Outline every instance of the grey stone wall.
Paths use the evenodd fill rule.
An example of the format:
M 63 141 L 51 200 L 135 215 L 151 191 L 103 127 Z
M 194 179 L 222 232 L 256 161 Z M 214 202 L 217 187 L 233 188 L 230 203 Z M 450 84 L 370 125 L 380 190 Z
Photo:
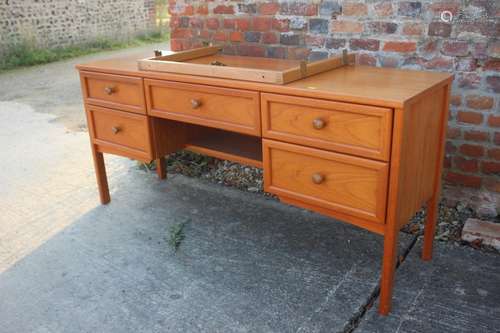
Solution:
M 155 0 L 0 0 L 0 53 L 13 43 L 29 40 L 42 47 L 55 47 L 86 43 L 105 38 L 124 39 L 154 29 L 155 25 Z

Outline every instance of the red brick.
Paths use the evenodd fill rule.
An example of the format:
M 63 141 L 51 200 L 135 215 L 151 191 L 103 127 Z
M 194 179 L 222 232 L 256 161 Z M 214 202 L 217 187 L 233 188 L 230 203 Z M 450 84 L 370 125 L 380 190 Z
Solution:
M 250 28 L 250 20 L 247 18 L 239 18 L 235 19 L 235 28 L 240 31 L 248 31 Z
M 468 218 L 465 223 L 462 232 L 461 237 L 463 241 L 469 242 L 473 242 L 480 241 L 482 244 L 494 247 L 495 248 L 500 251 L 500 224 L 488 221 L 481 220 L 473 218 Z M 494 208 L 490 215 L 495 216 L 497 215 L 497 212 Z
M 273 15 L 277 13 L 279 11 L 280 7 L 279 3 L 264 3 L 260 5 L 258 10 L 259 12 L 259 14 L 266 15 Z
M 367 23 L 367 25 L 370 31 L 374 34 L 392 34 L 396 32 L 399 24 L 392 22 L 373 21 L 375 22 L 371 22 Z
M 258 31 L 267 31 L 271 30 L 272 22 L 272 18 L 268 17 L 254 17 L 253 20 L 253 30 Z
M 494 137 L 494 142 L 496 145 L 500 145 L 500 132 L 495 132 Z
M 170 4 L 169 7 L 169 13 L 172 15 L 191 16 L 194 14 L 194 6 L 190 5 L 175 3 L 176 4 Z
M 500 127 L 500 116 L 490 115 L 488 118 L 488 125 L 492 127 Z
M 288 49 L 288 55 L 287 55 L 289 59 L 298 60 L 303 60 L 307 59 L 311 51 L 310 49 L 301 47 L 294 47 Z
M 431 36 L 449 37 L 451 33 L 452 27 L 450 24 L 442 22 L 437 21 L 435 22 L 431 22 L 429 25 L 428 35 Z
M 345 16 L 362 16 L 367 15 L 368 11 L 367 5 L 363 3 L 349 2 L 344 2 L 342 5 L 342 15 Z
M 197 8 L 196 13 L 199 15 L 208 15 L 208 6 L 205 4 L 200 4 Z
M 181 39 L 171 39 L 170 46 L 172 51 L 182 51 L 183 49 L 183 40 Z
M 500 148 L 492 148 L 488 150 L 488 157 L 492 159 L 499 160 L 500 160 Z
M 206 23 L 206 27 L 209 29 L 213 30 L 217 30 L 219 27 L 219 20 L 216 18 L 210 17 L 212 18 L 207 18 Z
M 422 52 L 427 55 L 430 54 L 432 54 L 436 52 L 438 47 L 438 41 L 434 40 L 429 40 L 431 41 L 425 41 L 423 45 L 420 48 L 421 52 Z
M 457 114 L 457 119 L 459 122 L 471 124 L 475 124 L 477 125 L 482 123 L 483 121 L 483 115 L 480 113 L 464 111 L 459 111 Z
M 273 18 L 272 23 L 272 29 L 276 30 L 280 32 L 285 32 L 289 31 L 289 20 L 287 19 L 279 19 Z
M 236 26 L 236 21 L 233 19 L 227 19 L 227 18 L 223 20 L 223 27 L 226 29 L 230 29 L 234 30 Z
M 476 73 L 461 73 L 457 78 L 458 82 L 458 86 L 461 88 L 468 89 L 475 89 L 479 88 L 481 81 L 481 76 Z
M 438 3 L 431 3 L 429 7 L 429 9 L 437 15 L 441 16 L 441 12 L 445 11 L 449 11 L 454 15 L 458 14 L 459 9 L 461 5 L 457 2 L 440 2 Z
M 213 13 L 216 14 L 234 14 L 234 7 L 231 5 L 218 5 L 213 9 Z
M 287 57 L 287 48 L 283 47 L 268 47 L 267 50 L 267 57 L 283 59 Z
M 227 36 L 226 32 L 222 31 L 218 31 L 213 35 L 213 39 L 216 41 L 225 41 L 227 40 Z
M 424 62 L 423 61 L 423 65 L 426 69 L 441 70 L 450 70 L 453 68 L 454 62 L 453 63 L 453 58 L 447 57 L 443 57 L 438 56 L 436 57 L 431 58 L 431 59 Z
M 278 43 L 278 38 L 276 33 L 274 32 L 265 32 L 262 36 L 262 42 L 266 44 L 274 44 Z
M 321 35 L 309 35 L 309 34 L 305 36 L 305 41 L 306 45 L 314 46 L 318 47 L 322 47 L 325 43 L 325 37 Z
M 454 159 L 454 161 L 455 167 L 464 172 L 470 173 L 474 173 L 478 172 L 479 168 L 479 164 L 477 160 L 473 159 L 466 159 L 462 157 L 458 156 L 457 155 Z
M 450 104 L 454 106 L 460 106 L 462 101 L 462 99 L 461 95 L 452 95 L 450 99 Z
M 452 127 L 448 127 L 447 134 L 447 138 L 452 139 L 456 139 L 460 137 L 461 135 L 461 130 L 460 128 Z
M 285 15 L 306 16 L 313 16 L 317 15 L 318 9 L 317 5 L 315 4 L 309 4 L 305 2 L 282 2 L 281 5 L 281 9 L 280 13 Z
M 374 10 L 377 16 L 381 17 L 385 17 L 390 16 L 393 14 L 393 7 L 391 2 L 387 1 L 383 1 L 383 2 L 376 3 L 374 6 Z
M 467 156 L 472 157 L 480 157 L 484 156 L 484 154 L 485 150 L 483 146 L 468 144 L 464 144 L 460 146 L 460 153 Z
M 189 21 L 189 25 L 190 27 L 199 29 L 203 28 L 204 22 L 203 20 L 198 17 L 190 17 Z
M 344 21 L 334 20 L 332 26 L 332 31 L 334 32 L 349 33 L 359 33 L 363 32 L 364 28 L 363 24 L 359 22 L 355 21 L 348 21 L 342 20 Z
M 490 177 L 485 177 L 483 180 L 484 187 L 489 190 L 491 191 L 500 193 L 500 180 L 497 178 L 492 178 L 494 177 L 488 178 Z
M 448 182 L 454 184 L 459 185 L 476 188 L 480 188 L 481 186 L 482 180 L 480 177 L 471 175 L 466 175 L 450 171 L 449 170 L 446 174 L 445 179 Z
M 456 58 L 456 71 L 467 72 L 472 72 L 476 70 L 478 66 L 478 59 L 474 58 Z
M 457 150 L 456 146 L 450 141 L 446 141 L 445 148 L 445 152 L 448 154 L 452 154 L 456 152 Z
M 492 108 L 493 106 L 494 100 L 493 98 L 488 96 L 474 95 L 468 95 L 466 98 L 466 103 L 467 107 L 474 109 L 483 110 L 487 110 Z
M 424 28 L 423 24 L 421 23 L 405 23 L 403 27 L 403 33 L 404 35 L 415 36 L 420 36 L 423 34 Z
M 465 56 L 469 54 L 468 50 L 469 46 L 468 42 L 464 41 L 445 41 L 442 46 L 442 50 L 443 54 L 451 56 Z
M 382 67 L 391 68 L 395 68 L 399 67 L 400 60 L 398 57 L 382 56 L 378 58 Z
M 483 60 L 487 58 L 487 46 L 488 46 L 487 42 L 475 42 L 472 50 L 472 54 L 475 58 Z
M 351 50 L 361 50 L 378 51 L 380 46 L 380 41 L 375 39 L 351 39 L 350 42 L 350 46 Z
M 173 39 L 180 38 L 178 39 L 185 38 L 190 38 L 194 35 L 192 35 L 192 31 L 189 29 L 174 29 L 171 33 L 171 38 Z
M 492 174 L 499 175 L 500 177 L 500 163 L 498 162 L 483 161 L 481 164 L 481 169 L 483 173 L 488 174 Z
M 230 33 L 230 38 L 229 36 L 230 41 L 235 42 L 240 42 L 244 41 L 244 33 L 236 31 Z
M 367 54 L 360 54 L 357 56 L 357 60 L 360 65 L 376 66 L 377 60 L 374 56 Z
M 500 58 L 500 41 L 493 41 L 491 42 L 490 42 L 489 46 L 487 49 L 487 54 L 492 57 L 499 58 Z
M 384 51 L 391 52 L 407 53 L 416 51 L 416 42 L 404 42 L 388 41 L 390 42 L 385 42 L 383 49 Z
M 210 31 L 206 30 L 201 30 L 199 33 L 199 37 L 203 39 L 210 39 L 211 33 Z
M 489 141 L 490 137 L 490 134 L 487 132 L 476 130 L 469 130 L 464 132 L 464 139 L 470 141 L 475 141 L 480 142 Z
M 484 70 L 499 71 L 500 71 L 500 59 L 489 59 L 484 65 Z
M 259 45 L 241 44 L 238 48 L 238 52 L 240 55 L 247 56 L 264 57 L 265 55 L 265 47 Z
M 500 93 L 500 76 L 490 76 L 486 77 L 486 82 L 490 89 L 491 90 L 496 93 Z

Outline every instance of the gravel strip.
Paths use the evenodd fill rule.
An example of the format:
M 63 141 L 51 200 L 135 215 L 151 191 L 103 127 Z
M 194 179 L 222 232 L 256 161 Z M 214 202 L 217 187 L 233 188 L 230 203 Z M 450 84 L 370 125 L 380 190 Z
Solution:
M 180 151 L 167 156 L 167 172 L 173 174 L 181 174 L 185 176 L 205 179 L 211 182 L 228 186 L 235 187 L 239 189 L 260 194 L 271 197 L 276 197 L 269 193 L 263 191 L 263 172 L 261 169 L 232 162 L 202 155 L 187 151 Z M 453 243 L 458 246 L 469 246 L 489 252 L 500 253 L 492 247 L 486 246 L 479 243 L 469 243 L 461 240 L 461 232 L 467 218 L 476 217 L 475 213 L 471 208 L 460 202 L 453 207 L 446 206 L 446 199 L 443 199 L 439 205 L 439 217 L 435 240 L 443 242 L 448 242 Z M 410 234 L 419 236 L 423 235 L 425 217 L 427 212 L 423 209 L 412 218 L 410 222 L 402 228 L 403 232 Z M 150 165 L 142 165 L 141 167 L 145 169 L 154 170 L 154 163 Z

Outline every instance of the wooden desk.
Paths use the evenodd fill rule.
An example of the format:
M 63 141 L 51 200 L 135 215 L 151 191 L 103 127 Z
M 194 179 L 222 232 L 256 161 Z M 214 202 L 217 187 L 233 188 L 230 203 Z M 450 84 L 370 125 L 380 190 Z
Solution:
M 82 87 L 101 202 L 106 205 L 110 200 L 103 157 L 103 153 L 115 154 L 143 161 L 157 160 L 159 178 L 166 177 L 164 156 L 181 149 L 188 149 L 205 154 L 263 168 L 265 190 L 277 195 L 282 201 L 327 215 L 383 235 L 384 249 L 379 313 L 386 315 L 390 310 L 400 228 L 424 205 L 428 206 L 422 258 L 430 261 L 436 221 L 448 115 L 449 94 L 452 76 L 448 74 L 355 66 L 346 66 L 283 85 L 278 85 L 186 75 L 138 71 L 136 60 L 147 55 L 138 55 L 130 58 L 104 60 L 78 66 Z

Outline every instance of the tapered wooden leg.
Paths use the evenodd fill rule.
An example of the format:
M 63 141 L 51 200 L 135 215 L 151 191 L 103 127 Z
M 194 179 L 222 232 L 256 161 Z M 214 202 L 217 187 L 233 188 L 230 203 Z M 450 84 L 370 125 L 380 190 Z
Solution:
M 164 157 L 159 157 L 161 158 L 156 159 L 156 170 L 157 174 L 160 179 L 165 179 L 166 177 L 166 162 Z
M 106 204 L 110 202 L 110 197 L 105 166 L 103 154 L 92 149 L 93 153 L 94 165 L 97 181 L 101 204 Z
M 382 267 L 382 271 L 380 296 L 379 313 L 382 315 L 388 315 L 391 309 L 393 288 L 396 268 L 398 247 L 398 240 L 399 230 L 388 230 L 384 237 L 384 250 Z
M 428 202 L 427 207 L 427 214 L 425 223 L 424 234 L 424 239 L 422 253 L 422 260 L 427 261 L 432 259 L 433 245 L 438 215 L 439 208 L 438 207 L 439 199 L 433 198 Z

